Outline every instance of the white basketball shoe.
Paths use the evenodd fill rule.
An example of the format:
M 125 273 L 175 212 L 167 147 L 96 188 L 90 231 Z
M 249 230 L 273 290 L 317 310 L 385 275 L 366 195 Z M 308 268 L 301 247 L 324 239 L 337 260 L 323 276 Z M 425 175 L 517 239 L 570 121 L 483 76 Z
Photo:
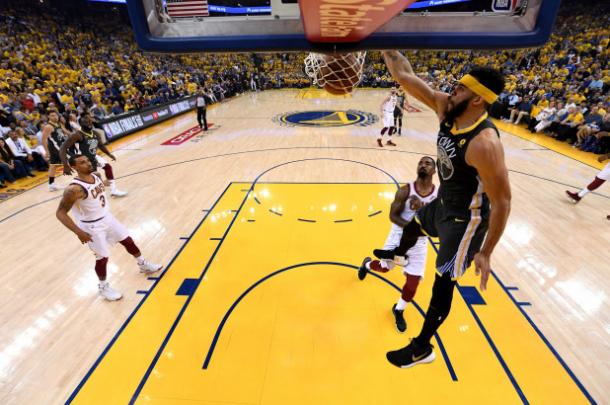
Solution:
M 148 274 L 154 273 L 162 269 L 163 267 L 162 265 L 149 262 L 147 260 L 143 259 L 138 265 L 141 273 Z
M 119 292 L 115 290 L 110 287 L 108 282 L 107 281 L 103 281 L 98 284 L 99 294 L 105 299 L 109 301 L 114 301 L 119 300 L 122 298 L 122 294 Z

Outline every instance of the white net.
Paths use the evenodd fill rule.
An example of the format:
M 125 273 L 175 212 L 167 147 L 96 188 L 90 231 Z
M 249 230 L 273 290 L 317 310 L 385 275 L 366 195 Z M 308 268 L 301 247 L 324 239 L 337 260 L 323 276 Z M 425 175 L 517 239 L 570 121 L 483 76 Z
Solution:
M 357 52 L 335 55 L 329 55 L 317 53 L 311 53 L 304 59 L 305 67 L 305 71 L 316 86 L 327 88 L 328 86 L 338 90 L 345 90 L 350 91 L 361 82 L 363 74 L 364 63 L 366 56 L 366 52 Z

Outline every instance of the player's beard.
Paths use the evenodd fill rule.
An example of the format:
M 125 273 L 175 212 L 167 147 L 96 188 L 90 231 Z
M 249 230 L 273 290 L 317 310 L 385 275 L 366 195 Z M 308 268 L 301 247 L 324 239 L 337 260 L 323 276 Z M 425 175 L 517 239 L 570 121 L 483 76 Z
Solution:
M 452 108 L 448 108 L 446 114 L 445 112 L 445 117 L 448 122 L 452 123 L 456 120 L 455 119 L 462 115 L 466 110 L 471 99 L 467 99 L 455 104 Z
M 425 179 L 427 176 L 427 172 L 425 168 L 421 168 L 420 170 L 419 168 L 417 175 L 418 173 L 418 179 Z

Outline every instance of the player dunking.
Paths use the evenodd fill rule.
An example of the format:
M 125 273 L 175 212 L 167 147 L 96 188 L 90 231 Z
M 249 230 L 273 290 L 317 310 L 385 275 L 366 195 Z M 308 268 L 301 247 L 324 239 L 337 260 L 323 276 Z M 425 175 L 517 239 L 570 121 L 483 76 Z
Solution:
M 70 175 L 71 171 L 67 158 L 67 151 L 75 145 L 76 145 L 80 153 L 86 156 L 90 159 L 95 172 L 99 166 L 103 169 L 110 186 L 111 196 L 118 197 L 126 196 L 127 192 L 117 189 L 114 178 L 112 166 L 105 161 L 101 156 L 97 155 L 98 148 L 100 149 L 114 161 L 116 160 L 115 156 L 110 152 L 102 142 L 99 136 L 93 129 L 93 122 L 91 117 L 88 113 L 84 113 L 79 120 L 80 129 L 73 133 L 62 145 L 60 149 L 60 156 L 64 166 L 64 173 Z
M 389 138 L 386 144 L 392 146 L 397 146 L 391 141 L 391 137 L 395 131 L 394 123 L 394 119 L 393 115 L 397 100 L 396 89 L 392 89 L 391 93 L 383 102 L 381 107 L 382 113 L 383 127 L 378 137 L 377 142 L 379 147 L 383 147 L 383 138 L 387 131 Z
M 409 61 L 397 51 L 384 51 L 384 58 L 391 74 L 409 93 L 435 111 L 441 124 L 437 139 L 437 164 L 440 182 L 438 198 L 418 210 L 414 218 L 404 230 L 400 248 L 406 251 L 425 233 L 439 238 L 440 243 L 436 264 L 437 274 L 434 281 L 431 299 L 420 334 L 403 348 L 387 353 L 386 357 L 391 364 L 404 368 L 433 361 L 435 356 L 430 340 L 449 314 L 455 285 L 474 259 L 477 274 L 481 274 L 480 289 L 485 290 L 491 270 L 491 255 L 503 232 L 509 215 L 511 194 L 504 154 L 498 131 L 488 117 L 487 110 L 504 88 L 505 80 L 499 72 L 490 68 L 474 68 L 460 79 L 451 94 L 435 91 L 415 75 Z
M 577 203 L 581 200 L 584 196 L 600 187 L 605 181 L 610 180 L 610 163 L 608 163 L 598 174 L 592 182 L 586 187 L 577 193 L 572 192 L 567 189 L 566 193 L 572 202 Z M 610 154 L 607 154 L 599 156 L 598 160 L 600 163 L 606 160 L 610 159 Z M 610 220 L 610 215 L 607 215 L 607 219 Z
M 382 251 L 392 251 L 399 246 L 403 232 L 403 228 L 411 221 L 416 211 L 424 205 L 429 203 L 436 198 L 437 191 L 433 182 L 433 177 L 435 173 L 435 161 L 430 157 L 423 157 L 418 163 L 416 180 L 401 187 L 397 192 L 390 211 L 391 229 Z M 400 262 L 396 263 L 392 260 L 373 260 L 369 257 L 365 258 L 358 272 L 359 280 L 366 278 L 367 270 L 373 270 L 379 272 L 386 272 L 393 268 L 395 264 L 401 267 L 406 279 L 401 295 L 397 302 L 392 309 L 397 330 L 402 333 L 406 331 L 407 325 L 404 316 L 404 311 L 408 303 L 412 301 L 420 281 L 423 278 L 427 253 L 427 238 L 423 235 L 408 252 L 408 263 Z
M 55 184 L 55 178 L 57 166 L 62 164 L 59 152 L 62 144 L 68 139 L 68 135 L 64 132 L 64 128 L 61 126 L 59 113 L 55 110 L 51 110 L 47 112 L 48 118 L 48 124 L 45 125 L 42 131 L 42 144 L 45 149 L 46 155 L 49 160 L 48 185 L 49 191 L 56 191 L 62 189 Z
M 111 288 L 106 280 L 109 251 L 109 246 L 118 242 L 122 244 L 131 255 L 135 257 L 141 273 L 149 274 L 159 271 L 163 266 L 151 263 L 144 259 L 140 251 L 131 238 L 127 230 L 109 211 L 109 204 L 105 192 L 105 184 L 101 178 L 94 170 L 90 159 L 83 155 L 75 155 L 69 158 L 69 164 L 76 171 L 77 175 L 65 190 L 62 199 L 56 212 L 56 216 L 62 224 L 75 233 L 81 242 L 88 245 L 95 255 L 96 259 L 95 270 L 99 280 L 99 294 L 110 302 L 122 298 L 122 294 Z M 70 210 L 78 222 L 76 224 L 69 215 Z

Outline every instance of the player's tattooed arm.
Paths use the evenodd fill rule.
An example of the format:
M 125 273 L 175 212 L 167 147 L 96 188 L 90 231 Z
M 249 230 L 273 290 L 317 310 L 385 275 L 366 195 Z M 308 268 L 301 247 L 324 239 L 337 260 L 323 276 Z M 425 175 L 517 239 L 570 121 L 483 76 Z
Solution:
M 391 222 L 403 228 L 408 225 L 409 222 L 404 220 L 401 216 L 410 193 L 409 187 L 407 186 L 399 189 L 396 194 L 394 200 L 391 205 L 390 212 L 390 218 Z
M 79 199 L 87 198 L 83 189 L 83 188 L 77 185 L 71 185 L 65 189 L 59 205 L 56 211 L 56 217 L 61 223 L 77 235 L 82 244 L 91 241 L 91 236 L 79 228 L 68 214 L 74 203 Z
M 415 73 L 408 59 L 398 51 L 383 51 L 383 55 L 387 66 L 394 79 L 402 86 L 405 91 L 409 93 L 435 111 L 439 117 L 443 116 L 446 110 L 449 95 L 445 93 L 434 90 L 420 78 Z

